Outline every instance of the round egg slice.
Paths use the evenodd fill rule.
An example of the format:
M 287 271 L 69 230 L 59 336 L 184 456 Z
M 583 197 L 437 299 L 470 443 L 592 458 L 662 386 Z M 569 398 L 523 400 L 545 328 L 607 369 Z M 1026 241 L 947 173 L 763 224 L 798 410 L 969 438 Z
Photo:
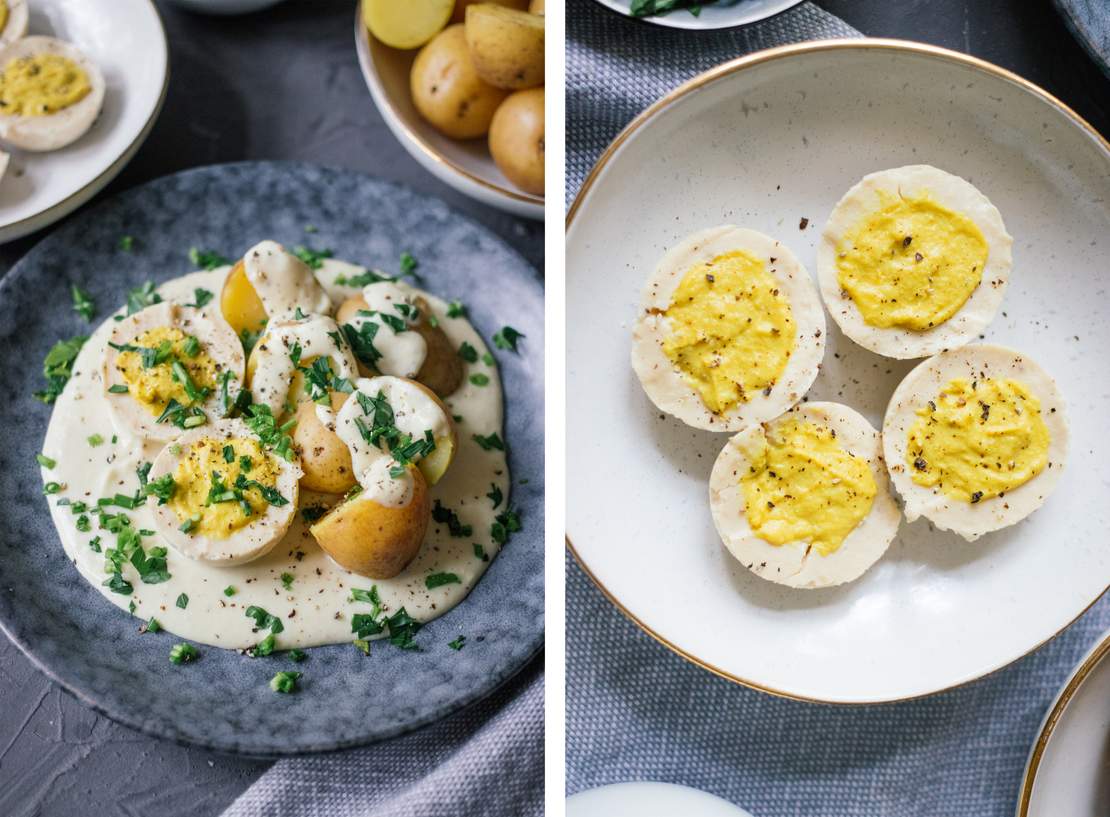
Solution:
M 298 506 L 300 465 L 285 460 L 265 449 L 243 420 L 225 419 L 188 431 L 166 447 L 156 456 L 148 477 L 149 502 L 154 502 L 155 528 L 178 552 L 194 560 L 220 565 L 234 565 L 254 560 L 268 553 L 287 531 Z
M 28 8 L 26 0 L 0 0 L 0 47 L 16 41 L 25 36 L 28 27 L 29 17 Z
M 923 361 L 905 377 L 893 394 L 885 416 L 883 430 L 884 451 L 891 478 L 903 500 L 905 516 L 912 522 L 923 515 L 939 528 L 955 532 L 970 541 L 1020 521 L 1040 507 L 1058 483 L 1067 458 L 1068 432 L 1064 402 L 1052 377 L 1024 353 L 996 345 L 976 344 L 940 354 Z
M 767 580 L 796 588 L 818 588 L 838 585 L 858 578 L 883 555 L 898 530 L 901 515 L 890 493 L 879 433 L 858 413 L 845 405 L 829 402 L 814 402 L 799 405 L 771 422 L 750 426 L 731 437 L 715 462 L 710 479 L 710 506 L 718 533 L 731 554 L 753 573 Z
M 231 329 L 219 316 L 214 306 L 201 309 L 164 301 L 125 317 L 115 324 L 107 346 L 103 367 L 103 382 L 114 424 L 121 431 L 159 440 L 171 440 L 187 429 L 202 426 L 228 414 L 242 386 L 245 365 L 242 345 Z
M 0 49 L 0 138 L 14 146 L 31 151 L 48 151 L 61 148 L 77 140 L 89 130 L 101 110 L 105 92 L 105 80 L 99 68 L 73 45 L 50 37 L 30 35 Z
M 974 339 L 993 318 L 1000 306 L 1012 267 L 1011 240 L 998 211 L 986 196 L 964 179 L 928 165 L 912 165 L 869 174 L 847 192 L 832 211 L 817 247 L 817 271 L 822 296 L 832 317 L 847 336 L 866 349 L 888 357 L 903 359 L 923 357 L 964 345 Z
M 791 251 L 777 241 L 756 231 L 725 225 L 695 233 L 667 252 L 649 279 L 642 296 L 641 313 L 633 329 L 632 365 L 650 399 L 657 407 L 696 428 L 731 432 L 776 417 L 800 400 L 816 378 L 825 346 L 825 321 L 818 295 L 808 273 Z

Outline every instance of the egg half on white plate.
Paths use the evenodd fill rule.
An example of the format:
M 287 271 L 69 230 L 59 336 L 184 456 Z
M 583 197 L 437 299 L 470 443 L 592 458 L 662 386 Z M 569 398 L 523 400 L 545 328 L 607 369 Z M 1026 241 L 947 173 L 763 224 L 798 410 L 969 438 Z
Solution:
M 831 402 L 815 402 L 798 405 L 770 423 L 752 425 L 731 437 L 715 462 L 710 479 L 710 507 L 721 540 L 736 559 L 759 577 L 792 587 L 813 588 L 834 586 L 857 579 L 883 555 L 897 531 L 901 515 L 890 493 L 879 434 L 864 417 L 845 405 Z
M 1053 378 L 1026 354 L 998 345 L 974 344 L 926 359 L 911 371 L 894 391 L 885 416 L 883 430 L 884 451 L 893 483 L 903 499 L 905 516 L 910 523 L 923 515 L 941 529 L 952 531 L 972 541 L 987 533 L 1015 524 L 1039 508 L 1057 485 L 1067 459 L 1068 429 L 1064 401 Z
M 16 41 L 25 36 L 29 21 L 29 14 L 27 0 L 0 0 L 0 47 Z
M 817 276 L 825 304 L 844 334 L 866 349 L 888 357 L 904 359 L 923 357 L 970 343 L 994 317 L 1002 301 L 1012 265 L 1011 238 L 996 207 L 980 191 L 964 179 L 928 165 L 914 165 L 870 173 L 848 191 L 832 211 L 817 247 Z
M 811 277 L 792 252 L 779 242 L 757 231 L 726 225 L 694 233 L 666 253 L 647 282 L 633 333 L 632 365 L 650 399 L 660 409 L 697 428 L 731 432 L 775 417 L 799 401 L 815 380 L 825 347 L 825 318 Z

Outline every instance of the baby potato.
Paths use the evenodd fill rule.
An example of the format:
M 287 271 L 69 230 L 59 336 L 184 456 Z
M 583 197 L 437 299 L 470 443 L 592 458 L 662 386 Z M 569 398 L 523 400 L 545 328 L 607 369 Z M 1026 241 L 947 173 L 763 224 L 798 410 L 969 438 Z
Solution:
M 418 297 L 413 301 L 421 313 L 421 320 L 411 329 L 423 337 L 427 346 L 427 355 L 415 378 L 419 383 L 429 388 L 438 396 L 447 397 L 457 389 L 463 378 L 462 361 L 441 328 L 428 322 L 427 317 L 432 313 L 425 299 Z M 350 322 L 357 312 L 368 308 L 368 304 L 360 294 L 347 299 L 340 307 L 336 314 L 336 322 L 341 326 Z M 359 361 L 358 366 L 361 376 L 370 377 L 380 374 Z M 397 374 L 393 372 L 380 372 L 381 374 Z M 450 415 L 445 409 L 445 414 Z
M 529 12 L 533 14 L 543 15 L 545 10 L 545 4 L 544 0 L 532 0 L 529 6 Z
M 486 135 L 495 110 L 505 97 L 505 92 L 483 81 L 477 71 L 466 43 L 465 26 L 456 24 L 444 29 L 420 51 L 413 64 L 410 76 L 410 87 L 414 104 L 421 116 L 446 136 L 459 139 L 477 138 Z
M 264 306 L 247 276 L 243 262 L 241 258 L 233 267 L 226 279 L 221 294 L 221 312 L 228 323 L 240 337 L 245 329 L 254 332 L 259 330 L 267 323 L 267 314 Z
M 310 527 L 310 531 L 320 546 L 334 561 L 351 571 L 372 579 L 389 579 L 400 573 L 417 554 L 423 542 L 431 514 L 431 500 L 426 481 L 418 469 L 409 468 L 414 485 L 409 503 L 401 507 L 383 505 L 360 494 L 338 505 Z
M 528 192 L 540 195 L 544 193 L 545 120 L 544 113 L 545 88 L 537 88 L 514 92 L 502 104 L 494 115 L 489 134 L 489 146 L 493 159 L 502 172 L 514 185 Z
M 367 27 L 376 38 L 387 45 L 400 49 L 414 49 L 423 45 L 444 28 L 451 16 L 454 5 L 453 0 L 406 0 L 402 3 L 395 0 L 364 0 L 362 6 L 363 20 Z
M 478 75 L 486 82 L 499 88 L 514 90 L 529 88 L 544 84 L 544 47 L 545 33 L 544 18 L 539 15 L 487 3 L 469 6 L 466 13 L 465 36 Z
M 344 494 L 356 485 L 356 480 L 353 470 L 350 450 L 337 435 L 322 423 L 317 416 L 315 402 L 302 402 L 296 410 L 297 423 L 292 434 L 294 445 L 300 456 L 303 473 L 300 483 L 302 488 L 323 493 Z M 332 409 L 337 412 L 349 395 L 334 391 L 331 396 Z
M 456 23 L 461 23 L 465 22 L 465 14 L 467 7 L 476 3 L 483 2 L 488 2 L 514 9 L 523 10 L 528 7 L 528 0 L 456 0 L 454 12 L 451 18 L 451 22 Z

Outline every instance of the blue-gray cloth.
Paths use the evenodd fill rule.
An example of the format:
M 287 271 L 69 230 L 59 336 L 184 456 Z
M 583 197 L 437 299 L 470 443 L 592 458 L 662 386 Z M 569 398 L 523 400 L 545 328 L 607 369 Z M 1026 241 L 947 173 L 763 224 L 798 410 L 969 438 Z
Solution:
M 234 802 L 223 817 L 437 817 L 456 817 L 460 815 L 488 815 L 492 817 L 539 817 L 543 814 L 544 786 L 543 736 L 544 720 L 542 655 L 519 675 L 487 699 L 423 730 L 363 749 L 279 761 Z
M 616 610 L 569 557 L 567 561 L 567 794 L 615 782 L 654 780 L 689 785 L 721 796 L 761 817 L 915 817 L 1012 815 L 1026 759 L 1044 712 L 1076 662 L 1110 624 L 1110 598 L 1104 598 L 1065 633 L 1034 654 L 982 681 L 919 701 L 859 708 L 823 706 L 779 699 L 715 677 L 659 645 Z M 801 40 L 858 34 L 840 20 L 806 3 L 762 23 L 737 30 L 708 34 L 671 31 L 621 19 L 588 0 L 569 0 L 567 26 L 567 186 L 569 202 L 605 146 L 636 114 L 684 80 L 727 59 L 762 48 Z

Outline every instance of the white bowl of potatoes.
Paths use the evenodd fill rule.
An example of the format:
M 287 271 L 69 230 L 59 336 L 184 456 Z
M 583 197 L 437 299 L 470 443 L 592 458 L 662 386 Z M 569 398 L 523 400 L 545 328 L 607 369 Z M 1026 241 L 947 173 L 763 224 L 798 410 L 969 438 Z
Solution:
M 401 5 L 392 0 L 362 0 L 356 19 L 356 41 L 361 67 L 372 97 L 390 129 L 412 156 L 433 174 L 465 195 L 521 217 L 543 219 L 544 195 L 544 0 L 497 0 L 488 3 L 471 0 L 409 0 Z

